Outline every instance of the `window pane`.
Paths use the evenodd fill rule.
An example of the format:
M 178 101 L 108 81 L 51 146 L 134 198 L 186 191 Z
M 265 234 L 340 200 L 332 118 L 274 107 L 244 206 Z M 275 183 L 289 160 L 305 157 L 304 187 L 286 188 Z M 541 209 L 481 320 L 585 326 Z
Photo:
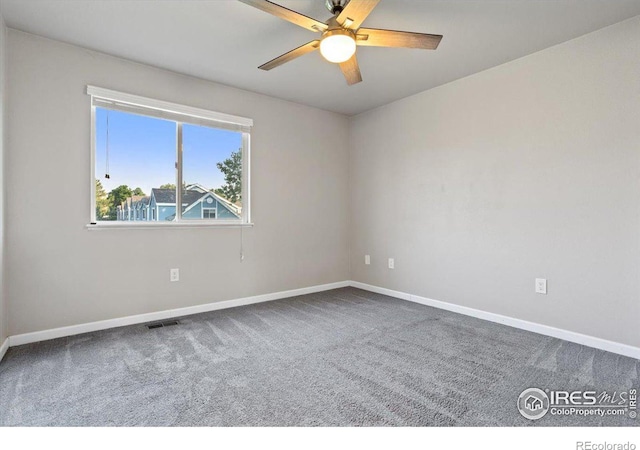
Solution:
M 242 133 L 238 132 L 184 123 L 182 132 L 183 140 L 183 155 L 182 159 L 183 175 L 182 216 L 184 220 L 237 220 L 241 218 L 242 204 L 241 190 L 242 182 Z
M 98 221 L 162 221 L 175 219 L 175 197 L 176 123 L 170 121 L 97 107 L 95 116 L 96 124 L 96 217 Z

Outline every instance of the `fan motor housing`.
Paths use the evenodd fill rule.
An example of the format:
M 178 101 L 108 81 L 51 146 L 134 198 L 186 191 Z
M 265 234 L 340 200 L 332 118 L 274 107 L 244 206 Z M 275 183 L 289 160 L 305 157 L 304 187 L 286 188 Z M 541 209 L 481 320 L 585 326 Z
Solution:
M 335 35 L 345 35 L 351 37 L 355 41 L 356 39 L 355 34 L 352 30 L 344 28 L 338 26 L 338 27 L 329 28 L 328 30 L 323 33 L 321 39 L 324 39 L 330 36 Z
M 340 13 L 346 6 L 349 2 L 349 0 L 325 0 L 325 5 L 330 12 L 334 15 L 336 15 Z

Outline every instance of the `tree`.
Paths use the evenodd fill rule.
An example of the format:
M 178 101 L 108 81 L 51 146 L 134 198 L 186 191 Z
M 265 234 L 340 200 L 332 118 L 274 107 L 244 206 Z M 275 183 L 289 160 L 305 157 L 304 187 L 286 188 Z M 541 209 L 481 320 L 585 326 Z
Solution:
M 132 195 L 132 190 L 126 185 L 120 185 L 112 190 L 108 195 L 111 204 L 116 206 L 120 204 Z
M 108 199 L 107 194 L 102 185 L 100 180 L 96 179 L 95 197 L 96 201 L 96 217 L 98 220 L 103 218 L 109 215 L 110 203 Z
M 175 190 L 176 189 L 176 185 L 175 184 L 167 183 L 168 184 L 164 184 L 159 187 L 161 189 L 171 189 Z
M 109 213 L 109 220 L 116 220 L 117 216 L 117 206 L 119 205 L 132 195 L 131 189 L 126 185 L 120 185 L 112 190 L 107 197 L 110 206 Z
M 219 188 L 225 198 L 234 203 L 241 201 L 242 169 L 241 151 L 240 148 L 237 152 L 232 152 L 230 158 L 216 164 L 218 169 L 224 174 L 225 184 Z
M 145 194 L 141 188 L 140 187 L 136 187 L 132 192 L 132 195 L 137 196 L 145 196 Z

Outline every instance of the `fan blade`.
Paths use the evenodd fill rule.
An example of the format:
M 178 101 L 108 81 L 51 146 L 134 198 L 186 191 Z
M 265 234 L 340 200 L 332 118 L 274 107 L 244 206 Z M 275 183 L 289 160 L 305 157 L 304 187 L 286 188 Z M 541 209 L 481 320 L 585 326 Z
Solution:
M 336 19 L 339 24 L 347 28 L 354 30 L 358 29 L 362 23 L 367 17 L 379 2 L 381 0 L 350 0 L 346 6 Z
M 290 22 L 312 31 L 317 32 L 325 31 L 328 27 L 325 23 L 316 20 L 274 3 L 267 0 L 238 0 L 244 3 L 259 9 L 263 11 Z
M 357 60 L 355 53 L 350 59 L 344 62 L 339 64 L 340 68 L 344 75 L 348 84 L 351 85 L 361 82 L 362 78 Z
M 423 49 L 430 49 L 435 50 L 438 46 L 443 37 L 442 35 L 436 35 L 420 33 L 398 31 L 378 29 L 360 28 L 357 33 L 357 44 L 364 46 L 393 47 L 418 48 Z
M 320 40 L 314 40 L 297 48 L 286 53 L 260 66 L 259 69 L 267 71 L 279 66 L 296 58 L 313 51 L 319 48 Z

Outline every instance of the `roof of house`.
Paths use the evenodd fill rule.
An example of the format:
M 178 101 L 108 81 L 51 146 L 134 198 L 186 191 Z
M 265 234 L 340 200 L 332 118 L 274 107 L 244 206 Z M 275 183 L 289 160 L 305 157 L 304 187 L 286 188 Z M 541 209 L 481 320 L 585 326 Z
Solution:
M 176 193 L 175 189 L 168 189 L 152 188 L 152 195 L 155 197 L 156 203 L 161 203 L 176 204 Z M 205 193 L 200 192 L 191 190 L 183 191 L 182 202 L 187 204 L 191 204 L 195 202 L 202 197 Z
M 233 203 L 229 200 L 222 196 L 214 192 L 213 195 L 217 200 L 225 206 L 232 212 L 236 214 L 240 214 L 241 208 L 241 204 L 237 203 Z
M 144 198 L 144 196 L 136 195 L 133 196 L 128 198 L 127 200 L 132 206 Z
M 198 183 L 191 183 L 193 184 L 186 185 L 185 188 L 186 190 L 195 191 L 205 193 L 209 192 L 209 189 Z
M 122 208 L 129 207 L 133 206 L 136 203 L 140 201 L 145 201 L 143 200 L 150 198 L 145 196 L 135 195 L 137 196 L 132 196 L 127 198 L 123 200 L 121 204 L 116 206 Z

